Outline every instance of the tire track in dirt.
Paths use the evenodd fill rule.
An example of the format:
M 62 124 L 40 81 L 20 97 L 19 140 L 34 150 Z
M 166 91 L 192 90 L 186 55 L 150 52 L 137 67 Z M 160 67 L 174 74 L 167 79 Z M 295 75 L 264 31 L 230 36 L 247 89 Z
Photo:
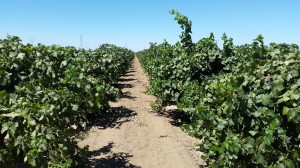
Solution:
M 110 102 L 111 110 L 110 108 L 111 117 L 97 124 L 90 129 L 85 139 L 78 144 L 82 147 L 89 144 L 91 167 L 127 167 L 134 168 L 138 167 L 147 168 L 195 168 L 204 164 L 200 157 L 201 153 L 194 148 L 198 140 L 190 137 L 178 128 L 170 123 L 171 119 L 165 118 L 157 115 L 151 111 L 150 103 L 155 101 L 155 97 L 144 93 L 149 85 L 148 78 L 144 72 L 137 58 L 135 58 L 132 65 L 128 72 L 122 77 L 117 85 L 122 91 L 121 99 L 116 102 Z

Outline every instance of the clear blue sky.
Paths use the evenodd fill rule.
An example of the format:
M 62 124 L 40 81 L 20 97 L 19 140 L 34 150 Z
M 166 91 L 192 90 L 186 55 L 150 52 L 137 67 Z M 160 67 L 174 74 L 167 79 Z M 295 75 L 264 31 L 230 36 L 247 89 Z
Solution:
M 204 37 L 208 37 L 210 32 L 214 32 L 216 38 L 221 44 L 221 37 L 224 32 L 229 36 L 233 38 L 235 44 L 251 43 L 258 34 L 262 34 L 265 38 L 265 43 L 274 42 L 280 42 L 300 44 L 300 0 L 290 0 L 286 1 L 282 0 L 85 0 L 0 0 L 0 39 L 5 38 L 7 34 L 20 36 L 24 43 L 31 42 L 35 44 L 40 43 L 49 44 L 80 46 L 80 34 L 83 38 L 83 47 L 92 49 L 103 43 L 111 43 L 132 49 L 136 51 L 149 47 L 149 42 L 156 42 L 160 43 L 165 39 L 171 43 L 174 43 L 179 40 L 180 28 L 174 20 L 174 16 L 169 14 L 169 9 L 174 9 L 189 17 L 193 24 L 193 40 L 197 41 Z

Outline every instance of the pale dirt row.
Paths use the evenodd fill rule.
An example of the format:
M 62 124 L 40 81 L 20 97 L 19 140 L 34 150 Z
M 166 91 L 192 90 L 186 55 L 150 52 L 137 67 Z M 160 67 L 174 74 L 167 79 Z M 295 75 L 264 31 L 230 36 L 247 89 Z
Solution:
M 88 133 L 86 139 L 79 143 L 81 147 L 89 144 L 91 167 L 131 167 L 154 168 L 195 168 L 204 164 L 200 157 L 201 153 L 195 149 L 195 145 L 198 141 L 190 137 L 186 134 L 178 127 L 174 126 L 170 123 L 171 119 L 159 116 L 151 111 L 150 103 L 155 101 L 155 97 L 144 93 L 149 85 L 149 81 L 140 64 L 136 57 L 133 62 L 132 67 L 127 74 L 123 76 L 117 86 L 122 89 L 123 94 L 118 102 L 110 102 L 111 110 L 111 116 L 95 125 Z

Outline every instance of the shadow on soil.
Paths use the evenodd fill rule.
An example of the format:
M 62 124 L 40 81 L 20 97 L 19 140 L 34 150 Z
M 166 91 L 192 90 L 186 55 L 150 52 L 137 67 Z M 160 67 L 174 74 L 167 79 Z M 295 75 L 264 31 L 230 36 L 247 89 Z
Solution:
M 131 94 L 128 90 L 127 92 L 122 92 L 120 96 L 120 98 L 124 98 L 134 100 L 132 99 L 136 99 L 136 97 L 135 96 L 131 96 Z
M 88 155 L 90 159 L 89 158 L 89 162 L 88 167 L 101 168 L 140 168 L 140 166 L 132 165 L 134 164 L 129 163 L 129 158 L 133 156 L 127 153 L 122 152 L 116 153 L 112 152 L 112 150 L 111 150 L 114 146 L 114 144 L 115 143 L 111 142 L 107 144 L 109 145 L 103 146 L 103 147 L 99 149 L 94 151 L 90 151 Z M 102 157 L 100 156 L 103 155 L 107 155 L 109 156 Z
M 102 114 L 103 115 L 99 117 L 95 117 L 95 119 L 89 123 L 90 127 L 94 126 L 99 127 L 99 129 L 113 128 L 117 128 L 117 129 L 124 123 L 131 121 L 137 114 L 137 113 L 132 110 L 127 108 L 123 106 L 119 106 L 121 107 L 112 107 L 109 109 L 108 109 L 106 113 Z
M 133 81 L 138 79 L 132 78 L 120 78 L 119 81 L 122 82 L 128 82 Z
M 127 77 L 131 77 L 136 76 L 130 73 L 128 73 L 122 76 Z
M 131 88 L 134 86 L 130 84 L 115 84 L 113 85 L 114 87 L 119 89 L 119 96 L 117 97 L 118 96 L 113 96 L 109 97 L 109 101 L 116 102 L 120 100 L 118 99 L 128 99 L 133 100 L 137 97 L 133 96 L 132 96 L 131 92 L 127 91 L 126 92 L 122 91 L 124 88 Z
M 129 74 L 127 73 L 132 73 L 137 72 L 135 70 L 131 69 L 130 69 L 125 73 Z
M 171 110 L 163 112 L 162 111 L 161 115 L 167 118 L 169 118 L 172 120 L 168 121 L 174 126 L 180 127 L 181 125 L 186 124 L 190 124 L 191 122 L 190 118 L 182 111 L 180 110 Z
M 123 89 L 126 88 L 130 88 L 134 87 L 133 85 L 128 83 L 128 82 L 136 80 L 137 79 L 131 78 L 127 78 L 121 77 L 119 80 L 119 82 L 125 82 L 123 83 L 118 83 L 111 85 L 115 88 L 119 89 L 120 93 L 119 98 L 133 99 L 137 98 L 132 96 L 131 97 L 131 93 L 127 91 L 128 92 L 124 92 Z M 112 98 L 109 100 L 115 102 L 118 101 L 116 97 L 114 98 Z
M 132 84 L 128 84 L 124 83 L 125 84 L 120 83 L 116 83 L 118 84 L 113 84 L 113 87 L 120 89 L 128 88 L 132 88 L 134 86 Z

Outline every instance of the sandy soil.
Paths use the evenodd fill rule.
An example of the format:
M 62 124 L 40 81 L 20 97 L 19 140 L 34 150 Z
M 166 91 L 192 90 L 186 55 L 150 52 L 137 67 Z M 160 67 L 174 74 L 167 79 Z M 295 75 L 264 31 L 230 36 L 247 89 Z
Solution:
M 122 77 L 117 85 L 123 93 L 118 101 L 110 103 L 111 108 L 109 112 L 110 115 L 104 119 L 100 119 L 89 131 L 85 139 L 78 144 L 81 146 L 89 145 L 91 167 L 103 167 L 107 168 L 114 167 L 124 167 L 159 168 L 195 168 L 204 164 L 200 157 L 201 153 L 195 147 L 197 140 L 190 137 L 172 123 L 172 119 L 160 116 L 151 111 L 150 103 L 155 101 L 155 97 L 144 93 L 149 85 L 149 81 L 136 57 L 133 62 L 132 67 L 127 74 Z

